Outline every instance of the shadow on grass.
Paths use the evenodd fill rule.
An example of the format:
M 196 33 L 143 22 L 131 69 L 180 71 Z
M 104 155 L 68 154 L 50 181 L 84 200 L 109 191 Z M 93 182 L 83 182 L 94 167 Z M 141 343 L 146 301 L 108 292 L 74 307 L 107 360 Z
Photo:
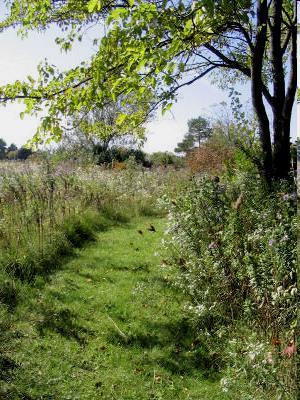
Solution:
M 16 388 L 8 387 L 10 388 L 1 388 L 0 386 L 0 399 L 3 400 L 56 400 L 57 398 L 56 396 L 48 395 L 38 395 L 33 397 L 27 393 L 18 391 Z
M 211 353 L 205 343 L 200 343 L 195 340 L 195 334 L 187 319 L 184 318 L 173 322 L 163 323 L 148 322 L 143 328 L 142 332 L 136 332 L 129 335 L 124 339 L 116 332 L 111 332 L 108 337 L 108 341 L 114 344 L 121 345 L 125 347 L 135 347 L 149 350 L 155 348 L 161 350 L 159 355 L 152 361 L 164 368 L 173 374 L 185 375 L 200 371 L 204 377 L 213 381 L 219 378 L 218 373 L 222 365 L 221 358 L 215 353 Z M 149 359 L 144 362 L 149 363 Z
M 14 310 L 17 305 L 19 298 L 19 289 L 15 281 L 8 276 L 1 281 L 0 282 L 0 304 L 5 304 L 10 312 Z
M 40 335 L 43 336 L 45 335 L 46 331 L 51 331 L 59 334 L 64 337 L 68 339 L 73 339 L 77 341 L 79 345 L 84 345 L 88 342 L 88 337 L 93 335 L 93 331 L 82 326 L 77 322 L 77 315 L 67 308 L 63 308 L 58 310 L 48 305 L 42 305 L 41 310 L 42 319 L 37 323 L 37 329 Z
M 125 271 L 132 272 L 141 272 L 148 273 L 150 272 L 151 264 L 147 262 L 134 262 L 127 266 L 117 265 L 113 266 L 113 269 L 116 271 L 127 272 Z
M 5 381 L 10 379 L 11 375 L 11 374 L 15 368 L 19 367 L 19 366 L 15 361 L 8 357 L 0 354 L 0 380 L 4 380 Z

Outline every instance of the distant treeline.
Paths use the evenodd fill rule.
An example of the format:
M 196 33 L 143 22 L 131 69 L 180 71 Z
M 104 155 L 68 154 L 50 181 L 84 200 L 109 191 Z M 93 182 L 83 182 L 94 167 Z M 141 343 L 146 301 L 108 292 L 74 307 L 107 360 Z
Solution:
M 66 148 L 61 147 L 55 151 L 54 157 L 64 159 L 68 159 L 83 160 L 87 158 L 97 165 L 104 165 L 110 168 L 110 166 L 121 169 L 126 168 L 127 162 L 133 162 L 146 168 L 157 167 L 164 167 L 168 166 L 181 167 L 184 165 L 184 158 L 176 155 L 172 152 L 162 151 L 155 152 L 151 154 L 147 153 L 142 150 L 137 148 L 119 145 L 115 145 L 108 147 L 100 145 L 102 144 L 97 144 L 89 148 L 81 148 L 78 152 L 78 148 L 64 149 Z
M 34 153 L 33 152 L 32 150 L 23 146 L 19 148 L 13 143 L 8 146 L 7 147 L 7 143 L 4 140 L 0 138 L 0 160 L 8 159 L 9 160 L 25 160 Z
M 80 148 L 74 146 L 70 148 L 63 146 L 50 150 L 37 151 L 35 152 L 29 148 L 22 146 L 19 148 L 13 143 L 8 146 L 6 142 L 0 138 L 0 160 L 27 160 L 28 158 L 34 161 L 38 161 L 47 158 L 52 158 L 61 161 L 69 160 L 81 162 L 86 161 L 100 165 L 110 166 L 121 169 L 126 168 L 127 163 L 131 161 L 146 168 L 157 167 L 161 166 L 164 167 L 169 166 L 180 167 L 184 165 L 184 161 L 183 157 L 178 156 L 173 153 L 161 151 L 149 154 L 139 149 L 127 146 L 117 145 L 107 147 L 97 144 L 89 148 L 84 147 Z

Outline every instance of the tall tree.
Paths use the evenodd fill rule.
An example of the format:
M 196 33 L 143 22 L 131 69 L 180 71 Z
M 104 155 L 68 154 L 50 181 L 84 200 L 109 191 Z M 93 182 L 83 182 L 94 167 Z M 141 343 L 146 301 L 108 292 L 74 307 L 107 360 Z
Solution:
M 6 153 L 7 149 L 7 145 L 5 141 L 1 138 L 0 139 L 0 160 L 5 158 Z
M 188 121 L 188 132 L 184 136 L 183 140 L 176 145 L 175 152 L 180 153 L 182 152 L 187 153 L 191 150 L 196 146 L 200 147 L 201 143 L 210 136 L 212 132 L 209 121 L 203 117 L 199 116 L 198 118 L 193 118 Z
M 0 31 L 15 25 L 23 32 L 32 29 L 44 29 L 54 23 L 69 31 L 64 38 L 58 38 L 57 42 L 63 49 L 68 50 L 76 38 L 81 39 L 83 27 L 104 19 L 107 27 L 107 35 L 101 39 L 98 51 L 88 62 L 63 73 L 47 63 L 39 67 L 39 78 L 36 82 L 31 76 L 23 83 L 18 82 L 0 88 L 0 96 L 2 103 L 12 99 L 24 99 L 28 113 L 40 111 L 42 102 L 48 112 L 36 137 L 37 142 L 47 130 L 52 137 L 60 138 L 62 122 L 66 116 L 77 112 L 82 107 L 90 109 L 96 104 L 101 107 L 108 100 L 114 100 L 120 97 L 129 94 L 137 100 L 142 99 L 151 91 L 155 91 L 157 100 L 153 107 L 160 103 L 165 111 L 173 104 L 179 88 L 192 84 L 203 77 L 217 71 L 224 71 L 222 78 L 224 87 L 241 80 L 250 80 L 252 101 L 258 119 L 262 154 L 262 170 L 267 179 L 287 177 L 290 169 L 290 130 L 291 116 L 296 90 L 296 0 L 205 0 L 184 1 L 108 0 L 81 0 L 76 2 L 69 0 L 10 0 L 10 14 L 0 25 Z M 123 114 L 118 123 L 139 123 L 139 117 L 131 115 L 129 119 Z M 270 107 L 272 125 L 266 107 L 266 102 Z

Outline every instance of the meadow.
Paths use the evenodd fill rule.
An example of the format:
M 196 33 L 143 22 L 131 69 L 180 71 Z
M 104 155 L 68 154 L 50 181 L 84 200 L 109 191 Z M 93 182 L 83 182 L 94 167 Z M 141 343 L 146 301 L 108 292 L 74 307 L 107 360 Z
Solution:
M 0 399 L 7 399 L 208 399 L 296 399 L 296 369 L 295 342 L 297 334 L 296 314 L 297 290 L 295 282 L 296 260 L 296 200 L 293 185 L 283 184 L 270 191 L 263 184 L 254 170 L 224 171 L 220 177 L 192 174 L 186 169 L 161 168 L 145 169 L 130 161 L 125 168 L 113 170 L 94 165 L 46 160 L 41 163 L 1 162 L 0 168 Z

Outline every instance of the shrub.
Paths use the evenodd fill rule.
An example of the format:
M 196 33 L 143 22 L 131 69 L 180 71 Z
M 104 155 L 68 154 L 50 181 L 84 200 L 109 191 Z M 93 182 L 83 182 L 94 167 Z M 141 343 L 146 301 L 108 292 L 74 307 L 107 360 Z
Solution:
M 131 148 L 114 146 L 107 148 L 97 144 L 94 148 L 94 156 L 96 163 L 100 165 L 102 164 L 115 166 L 125 162 L 131 157 L 134 158 L 135 162 L 145 167 L 150 167 L 151 163 L 148 159 L 146 153 L 141 150 Z
M 154 167 L 162 167 L 173 166 L 177 168 L 183 167 L 184 165 L 184 159 L 181 157 L 175 155 L 175 154 L 168 152 L 155 152 L 150 155 L 150 159 Z
M 187 159 L 187 164 L 191 171 L 195 173 L 199 172 L 203 173 L 218 174 L 222 173 L 225 170 L 226 166 L 233 162 L 234 158 L 234 151 L 233 147 L 228 144 L 225 140 L 222 140 L 218 137 L 213 137 L 199 147 L 193 150 L 188 154 Z
M 126 164 L 125 162 L 121 162 L 115 161 L 117 162 L 112 162 L 112 168 L 116 170 L 116 171 L 120 171 L 126 169 Z
M 240 174 L 235 181 L 222 183 L 209 177 L 194 178 L 184 192 L 175 200 L 169 203 L 169 239 L 166 243 L 172 254 L 171 262 L 179 267 L 177 286 L 189 296 L 190 304 L 187 311 L 197 326 L 201 337 L 205 336 L 213 351 L 221 352 L 224 358 L 228 360 L 225 349 L 230 339 L 234 338 L 235 333 L 239 338 L 240 326 L 247 327 L 249 331 L 256 332 L 265 348 L 272 352 L 269 341 L 277 340 L 286 345 L 296 335 L 296 314 L 295 307 L 297 299 L 296 276 L 296 196 L 287 185 L 282 184 L 271 192 L 258 177 Z M 273 380 L 271 385 L 261 384 L 260 389 L 273 395 L 282 389 L 279 385 L 284 385 L 285 359 L 276 358 L 277 387 Z M 233 375 L 239 373 L 241 364 L 233 363 Z M 247 379 L 250 370 L 245 367 L 243 371 Z M 248 345 L 239 341 L 245 353 Z M 291 391 L 293 382 L 289 381 L 287 389 Z

